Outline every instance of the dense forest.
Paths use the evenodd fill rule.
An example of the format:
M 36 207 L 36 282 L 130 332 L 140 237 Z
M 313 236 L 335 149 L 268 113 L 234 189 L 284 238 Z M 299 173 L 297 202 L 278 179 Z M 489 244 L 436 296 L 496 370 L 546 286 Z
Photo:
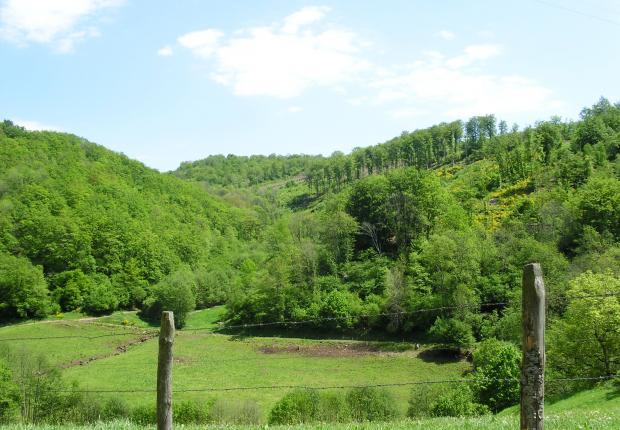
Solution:
M 6 121 L 0 125 L 0 306 L 2 319 L 40 317 L 59 311 L 81 310 L 91 314 L 101 314 L 120 308 L 157 309 L 166 294 L 181 277 L 188 288 L 193 288 L 188 306 L 203 306 L 224 300 L 210 267 L 229 266 L 227 248 L 255 235 L 255 223 L 249 215 L 212 197 L 196 186 L 147 168 L 138 162 L 72 135 L 48 132 L 29 132 Z
M 264 226 L 257 244 L 226 298 L 231 323 L 258 323 L 270 321 L 310 321 L 303 326 L 323 330 L 384 331 L 425 335 L 440 343 L 466 349 L 481 340 L 493 338 L 520 343 L 520 285 L 523 264 L 536 260 L 543 265 L 548 292 L 552 337 L 552 361 L 563 373 L 580 371 L 590 375 L 620 371 L 620 308 L 617 298 L 570 301 L 575 297 L 619 292 L 620 257 L 620 106 L 603 99 L 582 111 L 579 121 L 564 121 L 555 117 L 521 129 L 488 115 L 407 132 L 385 143 L 323 158 L 311 158 L 303 174 L 304 185 L 292 180 L 292 176 L 250 187 L 241 193 L 236 187 L 221 188 L 222 181 L 210 182 L 197 166 L 193 177 L 184 165 L 175 174 L 198 181 L 239 207 L 272 207 L 273 222 Z M 273 162 L 252 160 L 252 168 L 267 178 Z M 592 325 L 579 325 L 579 315 L 588 315 Z M 416 311 L 440 306 L 454 309 L 432 312 Z M 226 175 L 210 165 L 209 175 Z M 599 306 L 608 307 L 605 315 L 599 314 Z
M 303 173 L 318 160 L 322 160 L 323 156 L 299 155 L 291 155 L 283 156 L 274 154 L 267 156 L 255 155 L 247 157 L 229 154 L 228 156 L 214 155 L 202 160 L 191 162 L 183 162 L 174 173 L 179 178 L 205 182 L 212 185 L 245 187 L 279 179 L 294 177 Z
M 522 129 L 488 115 L 407 132 L 384 143 L 330 156 L 213 157 L 181 165 L 177 171 L 165 175 L 75 136 L 49 132 L 28 132 L 6 121 L 0 127 L 0 304 L 3 319 L 41 317 L 54 312 L 76 310 L 94 314 L 138 307 L 147 318 L 165 307 L 175 310 L 180 326 L 187 311 L 225 302 L 229 324 L 296 321 L 308 321 L 287 328 L 338 331 L 395 333 L 426 338 L 463 350 L 479 341 L 492 338 L 519 343 L 520 281 L 523 264 L 534 261 L 542 263 L 550 301 L 551 363 L 560 372 L 591 375 L 613 374 L 620 369 L 620 307 L 618 297 L 572 300 L 576 297 L 620 291 L 620 105 L 601 99 L 574 122 L 553 118 Z M 585 314 L 591 324 L 579 324 Z M 429 313 L 423 309 L 449 307 Z

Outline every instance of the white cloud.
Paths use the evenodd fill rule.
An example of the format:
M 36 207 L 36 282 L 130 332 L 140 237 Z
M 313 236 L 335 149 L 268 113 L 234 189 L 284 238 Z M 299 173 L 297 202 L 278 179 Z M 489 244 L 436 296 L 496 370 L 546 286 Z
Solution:
M 289 106 L 287 110 L 290 113 L 298 113 L 302 111 L 302 108 L 299 106 Z
M 284 24 L 281 30 L 285 33 L 293 34 L 297 33 L 300 28 L 321 20 L 331 9 L 328 7 L 324 7 L 308 6 L 310 7 L 305 7 L 298 11 L 288 16 L 284 20 Z
M 519 75 L 498 75 L 479 71 L 479 63 L 501 53 L 501 47 L 494 45 L 473 45 L 465 48 L 461 54 L 454 57 L 446 57 L 438 55 L 429 56 L 408 66 L 393 68 L 391 75 L 376 79 L 370 86 L 375 89 L 374 103 L 386 103 L 390 101 L 384 94 L 398 94 L 399 109 L 389 111 L 394 118 L 418 115 L 420 109 L 436 105 L 442 115 L 454 118 L 460 118 L 487 113 L 506 114 L 541 110 L 552 107 L 555 103 L 550 90 L 535 81 Z
M 218 47 L 218 41 L 224 34 L 218 30 L 212 29 L 206 29 L 208 30 L 197 31 L 185 34 L 179 37 L 177 40 L 180 45 L 191 50 L 197 56 L 205 58 L 209 58 L 215 51 Z
M 45 130 L 50 131 L 63 131 L 60 127 L 44 124 L 36 121 L 26 120 L 14 119 L 13 123 L 26 129 L 32 131 L 41 131 Z
M 452 32 L 447 30 L 442 30 L 437 33 L 437 35 L 440 37 L 445 40 L 451 40 L 455 39 L 456 35 Z
M 330 9 L 325 7 L 306 7 L 271 25 L 239 29 L 228 34 L 213 28 L 184 34 L 177 39 L 178 43 L 207 64 L 210 78 L 216 83 L 230 88 L 234 94 L 241 96 L 266 96 L 283 99 L 290 99 L 301 95 L 310 88 L 327 87 L 333 92 L 342 96 L 352 106 L 380 107 L 393 118 L 409 118 L 432 114 L 451 118 L 490 113 L 507 114 L 544 111 L 554 106 L 553 94 L 548 88 L 532 79 L 516 74 L 491 73 L 492 62 L 503 54 L 503 46 L 491 43 L 483 43 L 466 46 L 458 53 L 450 55 L 436 50 L 427 50 L 407 64 L 374 64 L 367 60 L 369 44 L 353 31 L 329 24 L 326 19 Z M 445 39 L 454 39 L 455 35 L 446 29 L 437 34 Z M 297 106 L 289 106 L 286 111 L 294 113 L 299 111 Z
M 499 55 L 502 50 L 501 46 L 494 44 L 482 44 L 478 45 L 471 45 L 466 47 L 461 55 L 449 59 L 446 63 L 449 67 L 455 68 L 459 68 L 467 66 L 477 61 L 487 59 Z
M 217 29 L 209 29 L 186 34 L 178 38 L 179 44 L 192 52 L 195 56 L 212 61 L 213 67 L 211 78 L 217 83 L 231 87 L 234 93 L 241 96 L 268 96 L 284 99 L 299 96 L 309 88 L 318 86 L 336 88 L 351 82 L 361 72 L 369 68 L 369 63 L 360 56 L 364 45 L 357 34 L 349 30 L 320 25 L 330 8 L 323 7 L 307 7 L 284 18 L 281 22 L 270 26 L 247 28 L 234 32 L 232 36 L 226 37 Z
M 87 38 L 95 37 L 100 34 L 96 24 L 95 15 L 103 10 L 121 5 L 125 0 L 5 0 L 0 7 L 0 36 L 21 46 L 25 46 L 32 43 L 51 45 L 56 51 L 63 53 L 70 52 L 74 49 L 75 44 Z
M 169 46 L 165 46 L 156 51 L 158 56 L 168 57 L 173 55 L 173 49 Z

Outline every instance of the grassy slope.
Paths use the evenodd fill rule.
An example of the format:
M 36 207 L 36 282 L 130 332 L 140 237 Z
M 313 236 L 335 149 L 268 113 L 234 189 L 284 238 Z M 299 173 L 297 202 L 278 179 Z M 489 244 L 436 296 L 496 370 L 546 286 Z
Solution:
M 201 387 L 208 388 L 289 384 L 316 386 L 398 382 L 458 377 L 469 365 L 463 362 L 437 363 L 422 360 L 414 350 L 364 355 L 308 356 L 296 352 L 262 353 L 260 347 L 324 348 L 358 344 L 352 341 L 323 341 L 289 338 L 245 338 L 188 330 L 194 328 L 213 327 L 222 312 L 222 307 L 192 313 L 186 330 L 179 332 L 175 345 L 176 364 L 174 381 L 176 389 Z M 64 365 L 78 358 L 111 355 L 85 365 L 69 367 L 63 371 L 69 380 L 77 380 L 83 389 L 153 389 L 155 382 L 157 340 L 153 339 L 133 346 L 125 353 L 114 355 L 117 347 L 139 336 L 146 328 L 108 326 L 101 322 L 140 321 L 133 313 L 119 313 L 96 322 L 77 320 L 22 324 L 0 328 L 0 339 L 73 335 L 94 336 L 105 334 L 129 334 L 91 339 L 66 339 L 27 341 L 1 341 L 0 345 L 5 344 L 34 353 L 46 353 L 53 364 Z M 592 429 L 620 428 L 620 390 L 603 387 L 581 393 L 547 406 L 546 428 L 555 429 L 586 428 Z M 298 430 L 333 429 L 339 430 L 360 429 L 376 430 L 393 429 L 512 429 L 517 425 L 518 419 L 513 408 L 500 415 L 469 419 L 434 419 L 383 424 L 311 425 L 293 427 Z M 206 400 L 215 397 L 256 400 L 266 412 L 287 389 L 175 394 L 175 401 L 186 399 Z M 145 393 L 120 394 L 132 405 L 153 401 L 155 394 Z M 13 430 L 84 429 L 80 427 L 29 426 L 9 426 Z M 409 387 L 392 389 L 401 408 L 405 410 Z M 134 425 L 119 422 L 99 425 L 98 429 L 139 429 Z M 213 425 L 210 429 L 229 428 L 249 429 L 258 427 L 224 427 Z M 384 343 L 385 349 L 396 349 L 393 344 Z
M 175 389 L 241 387 L 293 385 L 322 386 L 356 385 L 458 378 L 470 365 L 463 361 L 439 363 L 417 357 L 418 351 L 413 350 L 409 344 L 403 345 L 385 342 L 374 345 L 386 351 L 405 349 L 401 352 L 352 353 L 350 349 L 362 343 L 348 340 L 313 340 L 294 338 L 241 337 L 189 330 L 193 328 L 212 327 L 222 311 L 221 307 L 193 313 L 189 319 L 187 329 L 179 331 L 175 343 L 175 355 L 176 361 L 174 377 Z M 99 325 L 103 322 L 139 321 L 132 312 L 99 319 L 96 325 L 89 321 L 72 320 L 18 325 L 0 328 L 0 338 L 55 336 L 77 334 L 89 336 L 111 333 L 128 333 L 132 335 L 84 339 L 58 339 L 0 342 L 29 352 L 47 354 L 52 363 L 65 366 L 75 360 L 98 356 L 104 357 L 84 365 L 68 367 L 63 371 L 68 380 L 76 380 L 82 389 L 126 389 L 149 390 L 155 387 L 157 340 L 153 339 L 132 346 L 125 352 L 114 356 L 117 348 L 132 339 L 139 339 L 139 334 L 150 328 L 137 326 L 119 327 Z M 256 390 L 177 393 L 175 399 L 207 400 L 216 397 L 257 400 L 264 413 L 289 389 Z M 154 393 L 118 394 L 134 405 L 154 401 Z M 405 411 L 410 387 L 391 388 L 401 409 Z M 261 348 L 271 348 L 271 353 L 261 352 Z

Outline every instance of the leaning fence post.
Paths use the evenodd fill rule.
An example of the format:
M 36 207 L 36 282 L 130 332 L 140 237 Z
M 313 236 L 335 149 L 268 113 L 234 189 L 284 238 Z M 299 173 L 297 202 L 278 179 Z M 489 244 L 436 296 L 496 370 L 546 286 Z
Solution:
M 544 426 L 544 381 L 545 347 L 544 339 L 545 323 L 545 290 L 542 271 L 539 263 L 532 263 L 524 266 L 522 284 L 522 338 L 523 352 L 521 370 L 521 403 L 520 428 L 530 430 L 542 430 Z
M 159 340 L 159 347 L 157 377 L 157 430 L 172 430 L 172 380 L 173 346 L 175 331 L 174 319 L 173 312 L 169 311 L 162 312 Z

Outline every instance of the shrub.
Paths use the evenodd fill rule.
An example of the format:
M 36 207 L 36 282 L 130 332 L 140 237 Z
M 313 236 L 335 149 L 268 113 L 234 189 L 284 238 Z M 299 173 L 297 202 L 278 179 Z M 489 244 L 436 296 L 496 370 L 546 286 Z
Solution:
M 155 405 L 141 405 L 131 410 L 131 421 L 139 425 L 145 425 L 156 424 L 157 420 L 156 408 Z
M 29 317 L 42 318 L 50 313 L 51 307 L 47 286 L 43 273 L 42 267 L 32 265 L 28 259 L 14 256 L 0 252 L 0 291 L 2 314 L 1 319 L 15 317 L 25 318 Z
M 7 365 L 4 360 L 0 359 L 0 424 L 11 421 L 18 414 L 19 396 L 18 386 L 13 382 L 11 369 Z
M 479 349 L 474 354 L 475 381 L 474 390 L 479 402 L 489 407 L 494 413 L 519 402 L 519 380 L 521 355 L 517 347 L 510 343 L 499 341 L 494 338 L 481 342 Z
M 84 297 L 88 295 L 93 286 L 93 280 L 85 274 L 79 269 L 62 272 L 50 277 L 50 287 L 52 290 L 52 294 L 55 300 L 60 306 L 63 311 L 70 311 L 80 309 L 84 303 Z
M 233 424 L 246 425 L 259 424 L 261 420 L 262 416 L 261 410 L 258 404 L 254 400 L 233 401 L 225 399 L 217 399 L 212 406 L 210 412 L 210 418 L 212 422 L 223 424 Z
M 478 404 L 474 400 L 474 395 L 470 387 L 466 383 L 451 389 L 439 396 L 437 400 L 432 405 L 430 411 L 432 416 L 451 416 L 455 417 L 480 415 L 488 412 L 486 406 Z
M 51 366 L 44 355 L 34 356 L 26 352 L 13 353 L 7 347 L 1 352 L 5 361 L 12 369 L 12 382 L 19 387 L 19 402 L 25 406 L 21 408 L 21 421 L 28 423 L 39 423 L 44 422 L 59 423 L 74 420 L 83 421 L 82 416 L 77 414 L 80 408 L 75 405 L 86 404 L 83 400 L 84 396 L 80 393 L 67 393 L 62 391 L 68 389 L 61 377 L 60 371 L 57 367 Z
M 334 393 L 324 392 L 320 395 L 317 419 L 320 422 L 332 423 L 333 422 L 347 422 L 351 421 L 351 412 L 345 395 L 341 393 Z
M 339 393 L 318 392 L 317 390 L 305 389 L 307 390 L 296 390 L 291 392 L 286 395 L 275 405 L 270 414 L 269 421 L 270 424 L 295 424 L 300 423 L 323 422 L 329 423 L 338 422 L 347 422 L 351 421 L 351 410 L 349 397 Z
M 103 421 L 111 421 L 129 417 L 130 415 L 130 411 L 128 406 L 125 401 L 119 398 L 114 397 L 108 399 L 104 402 L 100 419 Z
M 368 387 L 363 387 L 350 390 L 347 395 L 346 399 L 351 412 L 351 417 L 356 421 L 386 421 L 394 418 L 398 416 L 398 411 L 396 408 L 394 399 L 387 390 Z
M 161 281 L 153 288 L 151 296 L 145 300 L 145 316 L 154 320 L 159 320 L 162 311 L 174 311 L 175 326 L 180 329 L 185 325 L 185 321 L 189 312 L 195 309 L 196 301 L 194 293 L 195 287 L 195 279 L 194 275 L 189 268 L 183 268 L 169 275 Z
M 357 295 L 347 291 L 334 290 L 327 294 L 323 300 L 320 311 L 320 317 L 328 319 L 325 325 L 338 329 L 344 329 L 353 327 L 357 321 L 361 305 L 361 301 Z
M 84 297 L 83 302 L 83 310 L 87 313 L 93 315 L 99 315 L 112 312 L 119 306 L 119 301 L 108 277 L 101 274 L 96 274 L 91 277 L 92 281 L 91 287 Z
M 421 386 L 419 385 L 412 388 L 408 404 L 407 416 L 411 418 L 419 418 L 432 416 L 431 411 L 433 405 L 441 395 L 444 387 L 437 385 Z
M 457 349 L 468 348 L 474 343 L 474 338 L 472 332 L 471 326 L 464 322 L 456 318 L 444 319 L 439 316 L 430 329 L 429 333 L 433 339 L 437 342 Z
M 39 421 L 61 424 L 67 423 L 82 424 L 89 424 L 100 420 L 103 413 L 103 404 L 96 399 L 87 396 L 82 393 L 71 393 L 64 396 L 60 396 L 56 398 L 56 403 L 48 405 L 46 416 Z M 74 384 L 73 389 L 78 387 Z
M 208 410 L 209 410 L 208 405 L 190 401 L 182 401 L 174 404 L 173 411 L 173 422 L 180 424 L 204 424 L 208 422 L 209 418 Z
M 320 396 L 316 390 L 306 389 L 297 389 L 287 394 L 275 404 L 270 413 L 269 418 L 269 424 L 294 424 L 312 422 L 317 420 L 319 410 Z
M 37 356 L 23 351 L 13 353 L 9 348 L 4 346 L 0 351 L 0 422 L 16 419 L 24 423 L 41 423 L 62 424 L 66 423 L 87 424 L 100 420 L 109 420 L 125 417 L 129 415 L 126 405 L 121 401 L 115 398 L 103 402 L 78 391 L 77 383 L 67 384 L 61 377 L 60 370 L 56 367 L 49 364 L 45 356 L 41 355 Z

